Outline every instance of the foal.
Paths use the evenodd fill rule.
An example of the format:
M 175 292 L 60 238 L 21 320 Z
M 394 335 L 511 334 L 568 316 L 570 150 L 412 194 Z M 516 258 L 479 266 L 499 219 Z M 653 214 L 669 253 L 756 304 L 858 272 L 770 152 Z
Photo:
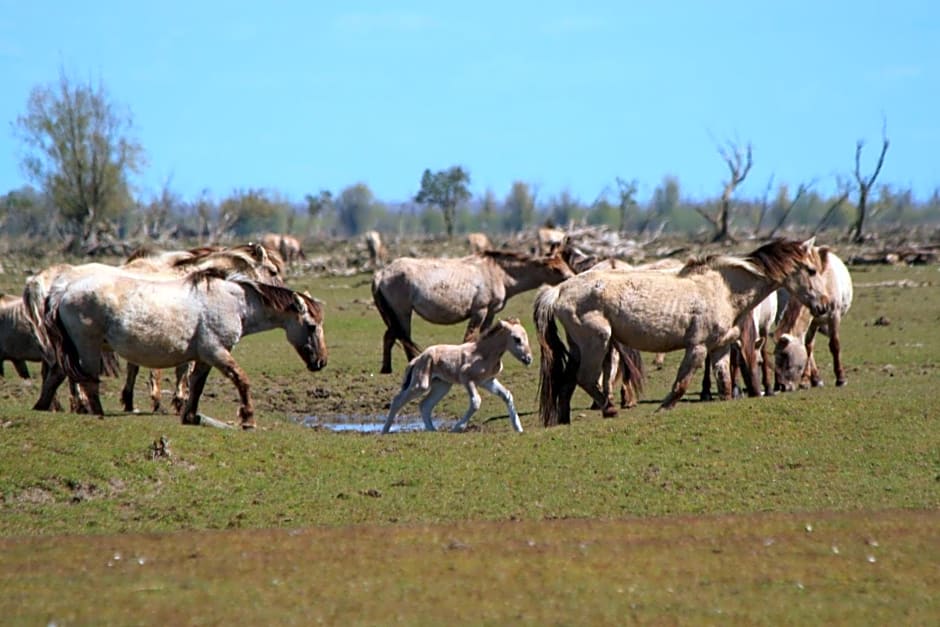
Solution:
M 503 399 L 507 406 L 513 428 L 518 432 L 523 431 L 510 391 L 497 381 L 496 377 L 502 370 L 501 357 L 507 350 L 524 364 L 529 365 L 533 359 L 525 329 L 517 319 L 506 319 L 487 329 L 478 340 L 457 345 L 443 344 L 428 347 L 408 364 L 401 389 L 391 402 L 389 413 L 383 428 L 383 433 L 388 433 L 397 413 L 408 402 L 426 393 L 420 404 L 421 414 L 427 431 L 436 431 L 431 416 L 432 409 L 444 396 L 454 384 L 461 384 L 467 389 L 470 399 L 470 404 L 463 418 L 453 427 L 452 431 L 461 431 L 481 405 L 481 398 L 476 389 L 477 385 Z

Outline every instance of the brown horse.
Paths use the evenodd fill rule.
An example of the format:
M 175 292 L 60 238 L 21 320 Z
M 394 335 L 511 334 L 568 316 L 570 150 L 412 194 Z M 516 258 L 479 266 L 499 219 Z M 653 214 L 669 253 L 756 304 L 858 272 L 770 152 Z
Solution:
M 287 234 L 266 233 L 260 238 L 260 243 L 268 249 L 277 253 L 286 264 L 291 265 L 302 260 L 307 260 L 300 242 L 297 238 Z
M 598 384 L 609 343 L 613 340 L 642 351 L 659 352 L 686 350 L 671 391 L 661 405 L 662 410 L 672 408 L 685 392 L 695 370 L 701 367 L 710 352 L 718 368 L 719 393 L 722 399 L 732 396 L 727 360 L 731 343 L 739 337 L 738 321 L 776 288 L 783 286 L 815 312 L 824 313 L 829 306 L 822 278 L 828 249 L 812 247 L 813 241 L 773 240 L 744 257 L 715 256 L 688 263 L 677 275 L 659 272 L 635 272 L 603 271 L 581 274 L 553 287 L 545 287 L 535 299 L 534 316 L 542 351 L 540 393 L 540 414 L 545 425 L 570 422 L 570 400 L 577 384 L 587 391 L 603 409 L 610 403 Z M 568 348 L 561 340 L 555 320 L 563 324 L 568 336 Z
M 25 304 L 21 295 L 11 295 L 5 294 L 0 297 L 0 376 L 5 376 L 3 365 L 3 361 L 10 361 L 20 378 L 29 378 L 30 374 L 26 362 L 42 362 L 43 352 L 27 312 Z
M 545 284 L 554 285 L 574 275 L 560 256 L 537 257 L 511 252 L 491 250 L 461 258 L 399 258 L 375 273 L 372 282 L 373 298 L 387 328 L 383 342 L 382 373 L 391 373 L 391 351 L 396 341 L 400 341 L 410 361 L 421 351 L 411 338 L 411 320 L 413 311 L 429 322 L 437 324 L 455 324 L 469 319 L 463 341 L 474 340 L 478 333 L 492 324 L 495 316 L 512 296 Z
M 815 315 L 799 302 L 791 299 L 775 333 L 777 340 L 775 348 L 775 386 L 778 390 L 791 391 L 798 387 L 819 386 L 823 385 L 813 354 L 815 335 L 818 331 L 829 337 L 829 345 L 837 387 L 847 383 L 844 365 L 841 356 L 840 328 L 842 319 L 851 307 L 853 296 L 853 286 L 850 273 L 839 257 L 831 251 L 827 254 L 829 262 L 823 274 L 827 292 L 832 304 L 830 310 L 821 315 Z
M 223 272 L 210 268 L 179 279 L 165 280 L 148 279 L 132 273 L 91 275 L 71 282 L 67 289 L 50 297 L 45 329 L 55 349 L 61 372 L 86 389 L 92 414 L 103 415 L 99 394 L 99 366 L 105 346 L 133 363 L 152 368 L 163 368 L 196 361 L 190 377 L 190 393 L 181 415 L 183 424 L 199 424 L 198 403 L 210 370 L 214 366 L 232 381 L 239 393 L 241 404 L 238 414 L 244 429 L 254 428 L 255 423 L 248 378 L 231 355 L 231 349 L 243 336 L 276 328 L 285 328 L 287 339 L 312 372 L 326 366 L 327 352 L 323 330 L 323 310 L 318 302 L 293 290 L 242 279 L 226 280 Z
M 476 388 L 480 387 L 502 398 L 506 404 L 512 426 L 518 433 L 523 430 L 511 393 L 496 378 L 502 370 L 501 356 L 507 351 L 527 366 L 533 361 L 526 330 L 517 319 L 499 320 L 476 340 L 457 345 L 445 344 L 430 346 L 410 362 L 405 372 L 401 389 L 391 402 L 389 413 L 383 428 L 383 433 L 388 433 L 397 414 L 407 402 L 426 394 L 420 405 L 421 414 L 427 431 L 435 431 L 431 413 L 434 407 L 455 384 L 463 385 L 469 394 L 470 404 L 464 416 L 453 427 L 453 431 L 461 431 L 481 405 L 481 399 Z

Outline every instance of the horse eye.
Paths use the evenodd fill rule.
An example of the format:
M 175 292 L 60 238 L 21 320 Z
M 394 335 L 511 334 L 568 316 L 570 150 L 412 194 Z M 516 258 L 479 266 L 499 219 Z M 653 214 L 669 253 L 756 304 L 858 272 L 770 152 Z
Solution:
M 817 270 L 815 268 L 811 267 L 807 267 L 807 272 L 809 276 L 814 276 L 817 274 Z

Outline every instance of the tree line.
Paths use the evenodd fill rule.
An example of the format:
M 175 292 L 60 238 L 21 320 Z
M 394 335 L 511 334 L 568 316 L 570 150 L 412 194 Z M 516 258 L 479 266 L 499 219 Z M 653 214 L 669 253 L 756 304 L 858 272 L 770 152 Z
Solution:
M 33 184 L 0 196 L 0 230 L 9 237 L 60 237 L 73 252 L 88 252 L 101 237 L 145 239 L 196 238 L 206 241 L 248 237 L 263 231 L 289 232 L 304 236 L 354 236 L 369 230 L 401 235 L 416 234 L 453 236 L 465 232 L 512 233 L 544 223 L 606 225 L 625 233 L 642 234 L 664 232 L 704 237 L 717 241 L 734 238 L 736 233 L 768 238 L 786 227 L 815 232 L 835 230 L 854 241 L 863 241 L 872 231 L 940 222 L 940 188 L 927 199 L 916 199 L 911 190 L 876 183 L 890 146 L 885 123 L 880 149 L 866 170 L 864 142 L 856 143 L 853 175 L 837 180 L 836 192 L 821 193 L 813 180 L 794 187 L 769 180 L 761 198 L 742 198 L 736 191 L 753 167 L 753 148 L 729 142 L 716 148 L 729 170 L 716 198 L 701 200 L 685 198 L 678 176 L 664 176 L 647 202 L 637 201 L 638 181 L 618 178 L 588 203 L 565 191 L 542 199 L 537 186 L 517 180 L 502 197 L 490 189 L 475 198 L 470 192 L 471 172 L 460 165 L 437 171 L 427 169 L 421 174 L 414 198 L 394 203 L 379 200 L 365 183 L 354 183 L 338 191 L 320 190 L 298 202 L 270 189 L 238 189 L 218 200 L 205 193 L 194 199 L 184 199 L 174 192 L 169 181 L 158 194 L 144 200 L 133 194 L 130 179 L 145 166 L 145 150 L 134 137 L 131 113 L 115 104 L 102 84 L 76 82 L 61 71 L 57 83 L 35 87 L 13 127 L 25 150 L 22 165 Z

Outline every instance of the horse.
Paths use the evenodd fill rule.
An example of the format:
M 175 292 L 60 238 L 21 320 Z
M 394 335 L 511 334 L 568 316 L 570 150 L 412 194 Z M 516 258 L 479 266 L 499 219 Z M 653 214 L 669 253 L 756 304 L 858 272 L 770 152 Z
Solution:
M 567 233 L 563 230 L 547 224 L 537 229 L 537 250 L 540 255 L 551 255 L 562 250 L 566 246 L 568 239 Z
M 384 335 L 381 373 L 390 373 L 392 347 L 400 340 L 409 361 L 421 351 L 411 337 L 412 311 L 433 324 L 453 324 L 468 320 L 464 341 L 470 341 L 492 324 L 495 316 L 512 296 L 546 284 L 555 285 L 574 274 L 560 256 L 536 257 L 514 252 L 490 250 L 461 258 L 399 258 L 374 273 L 372 284 L 373 300 L 387 328 Z
M 288 234 L 267 233 L 261 236 L 260 243 L 267 249 L 278 253 L 285 263 L 291 266 L 295 263 L 301 260 L 306 260 L 300 241 L 295 237 Z
M 366 232 L 363 236 L 369 255 L 370 263 L 372 267 L 377 268 L 385 265 L 388 256 L 388 252 L 382 241 L 380 233 L 374 229 Z
M 487 235 L 481 232 L 472 232 L 467 235 L 467 241 L 471 253 L 475 254 L 492 249 L 492 245 Z
M 458 345 L 444 344 L 430 346 L 408 363 L 401 388 L 391 402 L 388 416 L 383 427 L 383 433 L 388 433 L 397 414 L 406 403 L 426 393 L 419 406 L 426 431 L 435 431 L 431 413 L 433 408 L 455 384 L 463 385 L 469 394 L 470 404 L 464 416 L 455 425 L 451 431 L 461 431 L 481 405 L 481 399 L 476 387 L 480 387 L 502 398 L 506 404 L 512 426 L 518 433 L 523 431 L 511 392 L 495 378 L 502 370 L 501 356 L 507 351 L 528 367 L 533 359 L 526 331 L 519 319 L 500 320 L 481 334 L 478 340 L 463 343 Z
M 90 275 L 132 272 L 143 277 L 156 277 L 173 278 L 208 268 L 218 269 L 228 274 L 239 273 L 270 284 L 283 285 L 283 263 L 278 256 L 259 244 L 250 243 L 229 248 L 204 247 L 183 251 L 158 251 L 147 249 L 136 250 L 121 267 L 97 263 L 77 265 L 58 264 L 45 269 L 27 279 L 23 295 L 29 317 L 36 331 L 37 338 L 44 353 L 44 362 L 51 367 L 56 363 L 49 338 L 45 336 L 46 301 L 52 294 L 66 289 L 71 282 Z M 129 362 L 122 399 L 126 411 L 133 411 L 133 391 L 139 367 Z M 44 384 L 42 393 L 33 408 L 39 410 L 49 410 L 53 400 L 55 388 Z M 158 411 L 160 404 L 159 373 L 151 373 L 150 382 L 153 411 Z M 179 369 L 177 373 L 177 392 L 173 402 L 179 409 L 184 391 L 181 376 L 185 369 Z M 116 376 L 116 362 L 106 352 L 106 363 Z M 84 401 L 73 396 L 73 408 L 80 412 Z
M 31 377 L 26 362 L 42 362 L 43 352 L 35 333 L 34 328 L 27 314 L 26 307 L 21 295 L 2 294 L 0 298 L 0 376 L 5 376 L 3 361 L 10 361 L 18 375 L 25 380 Z
M 853 298 L 853 286 L 850 273 L 840 258 L 831 251 L 827 254 L 829 262 L 823 274 L 827 294 L 833 306 L 823 314 L 813 314 L 799 302 L 791 299 L 775 332 L 776 344 L 774 353 L 775 369 L 775 387 L 782 391 L 792 391 L 798 387 L 819 386 L 823 385 L 813 354 L 815 335 L 818 331 L 829 337 L 829 349 L 833 359 L 833 367 L 837 386 L 844 386 L 847 382 L 844 365 L 841 356 L 841 344 L 839 335 L 842 317 L 849 311 Z
M 190 394 L 180 415 L 182 424 L 199 424 L 198 403 L 210 370 L 215 367 L 233 382 L 240 396 L 238 415 L 243 430 L 256 427 L 248 379 L 229 351 L 243 336 L 276 328 L 284 328 L 288 340 L 311 372 L 326 367 L 328 353 L 323 330 L 323 309 L 317 301 L 291 289 L 227 275 L 219 269 L 208 268 L 177 279 L 163 280 L 149 279 L 130 273 L 86 276 L 69 284 L 68 289 L 51 298 L 45 321 L 47 334 L 53 342 L 61 372 L 86 389 L 92 414 L 104 415 L 99 395 L 99 366 L 102 352 L 106 347 L 133 363 L 152 368 L 164 368 L 195 361 L 189 380 Z
M 540 415 L 545 426 L 570 422 L 570 400 L 576 385 L 583 387 L 603 409 L 610 402 L 598 384 L 605 355 L 612 339 L 640 351 L 661 352 L 684 349 L 685 353 L 672 388 L 659 408 L 671 410 L 687 390 L 693 372 L 702 366 L 706 356 L 711 352 L 718 370 L 719 394 L 724 400 L 732 395 L 727 366 L 730 344 L 739 337 L 738 321 L 771 292 L 782 286 L 820 315 L 830 307 L 821 275 L 826 266 L 828 248 L 813 248 L 814 239 L 803 241 L 776 239 L 743 256 L 711 256 L 689 262 L 676 274 L 648 271 L 602 271 L 580 274 L 555 286 L 542 288 L 535 300 L 534 317 L 542 353 L 540 373 Z M 561 322 L 567 333 L 568 347 L 561 341 L 556 322 Z
M 743 317 L 738 324 L 740 331 L 739 338 L 732 344 L 731 361 L 731 378 L 733 393 L 737 393 L 737 375 L 740 371 L 747 395 L 753 397 L 773 395 L 774 391 L 770 378 L 772 368 L 769 347 L 769 339 L 772 328 L 776 320 L 780 301 L 787 299 L 787 291 L 779 289 L 769 295 L 751 310 L 751 315 Z M 701 400 L 712 400 L 711 387 L 711 357 L 708 356 L 703 371 Z

